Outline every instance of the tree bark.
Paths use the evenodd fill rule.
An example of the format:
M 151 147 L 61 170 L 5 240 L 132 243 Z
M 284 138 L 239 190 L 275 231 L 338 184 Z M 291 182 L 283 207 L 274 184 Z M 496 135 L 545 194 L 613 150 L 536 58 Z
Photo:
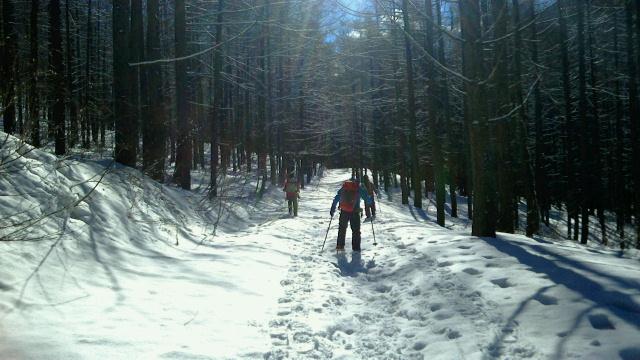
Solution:
M 129 59 L 128 43 L 129 33 L 129 21 L 130 13 L 129 0 L 113 0 L 113 58 L 114 74 L 113 79 L 115 131 L 115 157 L 116 161 L 124 165 L 132 167 L 136 167 L 137 148 L 135 139 L 132 135 L 136 126 L 130 103 L 130 88 L 128 82 L 130 70 L 128 65 Z
M 403 25 L 404 31 L 406 69 L 407 87 L 407 113 L 409 129 L 409 141 L 411 157 L 411 171 L 414 202 L 414 207 L 422 208 L 422 193 L 419 172 L 419 160 L 417 146 L 417 126 L 414 83 L 413 67 L 412 63 L 411 30 L 409 15 L 408 10 L 407 0 L 402 0 Z
M 192 151 L 191 137 L 190 133 L 191 129 L 187 89 L 187 72 L 188 60 L 177 60 L 175 64 L 176 100 L 176 125 L 177 129 L 175 170 L 174 179 L 176 183 L 184 189 L 190 189 L 191 181 L 190 175 Z M 186 17 L 185 0 L 175 0 L 175 57 L 180 58 L 186 56 Z
M 483 83 L 485 76 L 482 49 L 482 41 L 480 19 L 480 8 L 478 0 L 464 0 L 459 2 L 462 34 L 464 40 L 463 51 L 465 74 L 470 81 L 465 81 L 465 89 L 469 120 L 469 140 L 471 151 L 472 176 L 474 196 L 474 207 L 473 212 L 472 235 L 495 237 L 495 213 L 493 201 L 494 190 L 489 175 L 489 160 L 491 156 L 488 140 L 488 131 L 485 87 Z
M 50 59 L 49 63 L 50 79 L 50 96 L 53 101 L 52 117 L 55 137 L 55 155 L 64 155 L 66 151 L 65 106 L 65 79 L 63 59 L 61 23 L 61 12 L 59 0 L 50 0 L 49 4 L 50 38 L 49 47 Z

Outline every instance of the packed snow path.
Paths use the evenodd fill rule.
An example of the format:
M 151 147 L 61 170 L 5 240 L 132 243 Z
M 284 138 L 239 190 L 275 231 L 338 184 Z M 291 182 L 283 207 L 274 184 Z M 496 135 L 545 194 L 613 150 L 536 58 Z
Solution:
M 212 224 L 195 213 L 208 211 L 199 195 L 155 184 L 127 168 L 108 175 L 89 200 L 30 231 L 34 234 L 56 234 L 52 240 L 2 243 L 0 278 L 0 359 L 129 359 L 133 358 L 194 359 L 335 359 L 640 359 L 640 274 L 638 260 L 621 257 L 610 251 L 504 235 L 496 239 L 479 239 L 433 224 L 430 212 L 399 205 L 398 196 L 380 198 L 378 220 L 374 223 L 378 246 L 373 246 L 371 223 L 362 223 L 362 254 L 350 252 L 350 230 L 347 234 L 347 251 L 337 255 L 334 250 L 338 223 L 334 218 L 324 252 L 319 252 L 329 221 L 328 209 L 335 192 L 349 172 L 332 170 L 303 190 L 299 218 L 288 218 L 282 192 L 275 189 L 260 199 L 243 199 L 233 205 L 226 205 L 215 236 Z M 71 161 L 59 167 L 52 156 L 33 151 L 28 160 L 41 163 L 21 179 L 0 178 L 0 188 L 7 194 L 30 194 L 21 201 L 3 200 L 4 209 L 56 203 L 75 196 L 74 184 L 100 171 L 102 164 Z M 53 173 L 58 175 L 48 183 L 38 180 Z
M 626 266 L 612 272 L 607 263 L 626 263 L 609 255 L 603 262 L 589 251 L 573 246 L 558 251 L 554 245 L 513 236 L 496 240 L 474 238 L 435 226 L 426 213 L 380 199 L 378 219 L 375 224 L 378 246 L 373 247 L 371 223 L 362 223 L 362 253 L 334 253 L 337 224 L 332 224 L 328 243 L 323 253 L 318 253 L 327 223 L 330 200 L 348 173 L 335 171 L 324 179 L 320 187 L 304 192 L 301 215 L 294 225 L 314 230 L 293 238 L 289 246 L 294 261 L 281 285 L 285 290 L 277 317 L 269 323 L 274 348 L 267 358 L 420 359 L 542 358 L 606 358 L 639 359 L 640 351 L 637 340 L 640 335 L 640 288 L 638 262 L 627 261 Z

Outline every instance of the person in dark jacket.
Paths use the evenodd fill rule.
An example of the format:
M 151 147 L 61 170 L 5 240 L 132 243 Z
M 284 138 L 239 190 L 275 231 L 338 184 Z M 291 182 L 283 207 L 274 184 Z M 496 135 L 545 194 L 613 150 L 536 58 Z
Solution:
M 372 199 L 368 195 L 365 189 L 361 187 L 356 177 L 344 182 L 342 186 L 338 191 L 334 199 L 331 207 L 330 214 L 333 218 L 338 203 L 340 211 L 338 236 L 336 250 L 344 250 L 347 224 L 350 224 L 352 232 L 352 251 L 361 251 L 360 218 L 361 215 L 360 200 L 364 198 L 365 204 L 371 204 Z
M 375 195 L 378 195 L 378 191 L 373 184 L 369 179 L 367 175 L 364 175 L 363 180 L 363 185 L 368 194 L 371 199 L 371 204 L 365 204 L 365 211 L 366 217 L 365 222 L 373 219 L 376 215 L 376 210 Z

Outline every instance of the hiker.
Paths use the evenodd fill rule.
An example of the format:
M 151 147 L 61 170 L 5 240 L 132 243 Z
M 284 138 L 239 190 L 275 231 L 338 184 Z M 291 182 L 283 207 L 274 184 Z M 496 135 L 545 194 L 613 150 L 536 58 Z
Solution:
M 283 190 L 286 194 L 286 199 L 288 203 L 288 209 L 289 215 L 293 215 L 294 217 L 298 215 L 298 202 L 300 189 L 300 185 L 295 176 L 295 172 L 291 172 L 285 182 Z
M 378 195 L 379 191 L 375 188 L 374 184 L 370 181 L 368 176 L 364 174 L 363 181 L 363 185 L 368 195 L 371 199 L 371 204 L 365 203 L 365 211 L 366 217 L 365 221 L 370 221 L 376 217 L 376 208 L 375 199 L 374 195 Z
M 338 236 L 336 250 L 344 250 L 345 243 L 346 229 L 349 222 L 352 232 L 352 251 L 360 251 L 360 244 L 361 240 L 360 231 L 360 218 L 361 214 L 360 201 L 361 197 L 365 200 L 365 204 L 370 204 L 372 200 L 368 195 L 365 189 L 361 187 L 357 179 L 353 177 L 349 180 L 345 181 L 335 196 L 331 207 L 330 214 L 333 218 L 336 209 L 336 205 L 339 204 L 340 211 Z

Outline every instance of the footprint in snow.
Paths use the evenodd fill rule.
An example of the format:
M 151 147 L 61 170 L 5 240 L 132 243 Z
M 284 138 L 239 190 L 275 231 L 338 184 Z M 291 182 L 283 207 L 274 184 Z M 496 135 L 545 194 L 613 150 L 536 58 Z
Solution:
M 593 328 L 599 330 L 613 330 L 616 328 L 615 327 L 607 315 L 603 314 L 592 314 L 594 315 L 589 315 L 588 319 Z
M 419 351 L 423 350 L 426 346 L 427 345 L 426 343 L 422 341 L 417 341 L 419 342 L 414 343 L 413 348 L 415 351 Z
M 471 275 L 477 275 L 482 273 L 482 272 L 474 268 L 466 268 L 462 270 L 464 272 Z
M 501 288 L 508 288 L 513 286 L 515 285 L 511 283 L 508 278 L 498 278 L 500 279 L 495 279 L 491 280 L 492 283 L 500 287 Z
M 453 263 L 449 261 L 443 261 L 445 262 L 441 262 L 436 266 L 441 267 L 448 267 L 452 265 L 453 265 Z
M 447 338 L 451 340 L 454 340 L 459 338 L 462 337 L 462 336 L 459 331 L 453 330 L 450 329 L 447 334 Z
M 453 317 L 455 313 L 447 311 L 442 311 L 444 312 L 439 312 L 434 316 L 436 320 L 440 321 L 449 319 Z
M 471 249 L 471 246 L 463 245 L 458 246 L 459 249 L 463 249 L 466 250 Z

